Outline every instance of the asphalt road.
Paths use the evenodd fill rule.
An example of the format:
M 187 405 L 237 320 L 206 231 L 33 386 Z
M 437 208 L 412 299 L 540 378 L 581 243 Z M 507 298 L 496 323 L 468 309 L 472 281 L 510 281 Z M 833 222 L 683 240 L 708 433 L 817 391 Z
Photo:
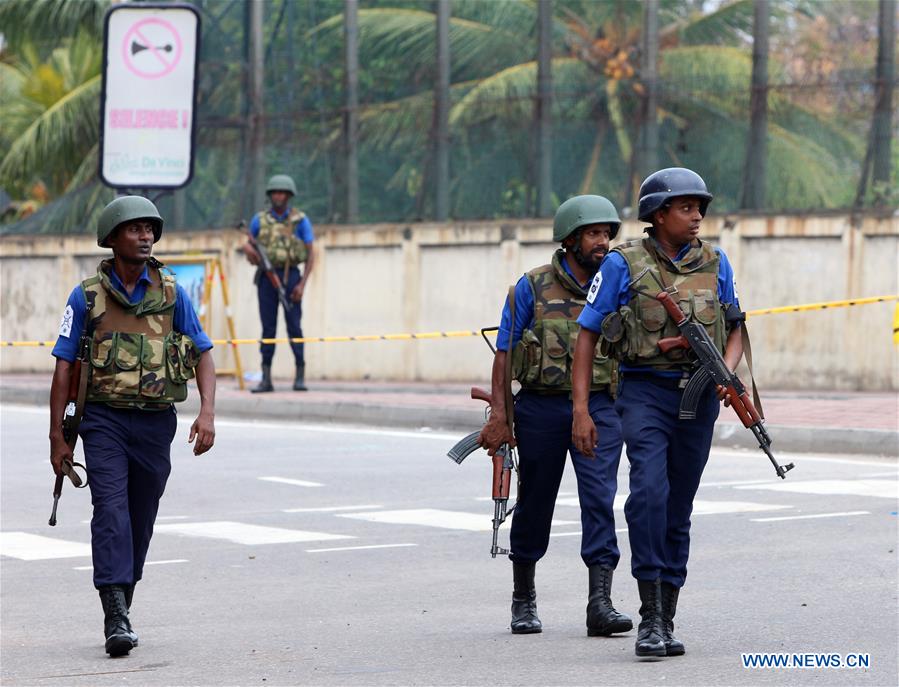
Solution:
M 803 685 L 897 685 L 897 467 L 895 459 L 791 455 L 798 467 L 781 483 L 761 453 L 714 451 L 697 498 L 689 578 L 678 609 L 677 634 L 686 644 L 687 655 L 653 662 L 635 661 L 633 632 L 615 639 L 585 636 L 586 570 L 579 558 L 579 520 L 573 471 L 567 469 L 556 511 L 553 541 L 536 574 L 543 635 L 513 636 L 508 631 L 512 568 L 506 560 L 490 558 L 489 468 L 485 453 L 474 454 L 460 467 L 444 456 L 455 435 L 219 419 L 216 448 L 204 457 L 193 457 L 187 444 L 188 418 L 182 419 L 173 452 L 173 467 L 142 582 L 137 586 L 131 620 L 142 641 L 129 657 L 112 660 L 103 653 L 101 605 L 90 580 L 89 493 L 65 487 L 56 528 L 47 527 L 53 482 L 47 459 L 47 415 L 43 409 L 6 405 L 0 408 L 0 555 L 1 684 L 6 685 Z M 751 653 L 868 655 L 868 668 L 743 668 L 741 654 Z M 630 574 L 626 522 L 618 510 L 622 560 L 612 592 L 617 608 L 636 617 L 639 602 Z M 628 491 L 623 459 L 619 499 Z

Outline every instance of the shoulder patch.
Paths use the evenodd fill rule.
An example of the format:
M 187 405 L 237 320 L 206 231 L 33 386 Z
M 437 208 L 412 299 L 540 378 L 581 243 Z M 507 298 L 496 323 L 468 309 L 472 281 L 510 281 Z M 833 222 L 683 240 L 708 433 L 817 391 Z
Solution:
M 602 275 L 601 271 L 597 271 L 587 294 L 587 302 L 592 304 L 594 302 L 602 283 Z
M 70 337 L 72 329 L 74 313 L 71 305 L 67 305 L 63 314 L 59 329 L 59 336 Z

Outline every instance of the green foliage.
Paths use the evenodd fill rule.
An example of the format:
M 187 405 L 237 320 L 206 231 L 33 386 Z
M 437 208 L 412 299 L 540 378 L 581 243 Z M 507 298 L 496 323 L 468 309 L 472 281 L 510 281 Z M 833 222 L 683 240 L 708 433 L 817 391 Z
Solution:
M 108 194 L 97 182 L 97 127 L 102 19 L 110 0 L 0 0 L 0 21 L 8 45 L 0 60 L 0 185 L 17 198 L 28 198 L 37 183 L 45 186 L 51 202 L 19 226 L 54 231 L 80 228 Z M 450 27 L 451 75 L 451 215 L 460 218 L 530 215 L 534 210 L 534 112 L 536 92 L 536 0 L 453 0 Z M 829 104 L 829 91 L 815 98 L 782 86 L 833 74 L 833 49 L 852 52 L 838 41 L 866 46 L 877 3 L 815 0 L 777 0 L 772 5 L 767 190 L 771 209 L 839 207 L 851 205 L 867 133 L 869 57 L 851 59 L 858 91 L 842 90 L 840 103 L 856 102 L 856 110 Z M 553 192 L 560 200 L 581 192 L 602 193 L 622 206 L 632 201 L 642 92 L 640 56 L 643 4 L 632 0 L 555 0 L 553 23 Z M 660 0 L 659 164 L 692 166 L 702 173 L 716 195 L 714 210 L 738 208 L 748 125 L 753 0 Z M 360 0 L 360 46 L 360 210 L 364 222 L 428 218 L 432 201 L 433 84 L 436 72 L 435 19 L 432 0 Z M 298 183 L 297 203 L 317 222 L 340 219 L 343 106 L 343 0 L 270 0 L 265 5 L 266 173 L 289 172 Z M 246 3 L 221 0 L 195 0 L 204 21 L 199 78 L 198 147 L 193 181 L 186 191 L 186 226 L 228 226 L 265 202 L 248 196 L 246 180 Z M 803 49 L 785 50 L 798 34 L 803 37 Z M 873 189 L 868 195 L 888 196 L 889 190 Z M 163 212 L 171 211 L 171 200 L 163 199 Z

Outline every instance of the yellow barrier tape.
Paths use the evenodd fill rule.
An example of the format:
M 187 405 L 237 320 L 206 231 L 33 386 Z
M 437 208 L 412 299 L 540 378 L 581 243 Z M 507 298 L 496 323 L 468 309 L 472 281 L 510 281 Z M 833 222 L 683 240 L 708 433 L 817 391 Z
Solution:
M 899 300 L 899 295 L 887 295 L 883 296 L 870 297 L 837 301 L 814 303 L 801 305 L 787 306 L 747 311 L 745 315 L 750 316 L 819 310 L 831 309 Z
M 480 330 L 461 330 L 455 331 L 341 336 L 255 339 L 251 338 L 237 339 L 212 339 L 214 345 L 241 345 L 295 343 L 328 343 L 362 341 L 393 341 L 447 338 L 459 338 L 480 336 Z M 747 317 L 752 316 L 831 309 L 893 301 L 899 301 L 899 294 L 797 305 L 754 310 L 746 312 Z M 55 345 L 55 340 L 48 341 L 0 341 L 0 347 L 51 347 Z M 898 325 L 894 321 L 894 336 Z

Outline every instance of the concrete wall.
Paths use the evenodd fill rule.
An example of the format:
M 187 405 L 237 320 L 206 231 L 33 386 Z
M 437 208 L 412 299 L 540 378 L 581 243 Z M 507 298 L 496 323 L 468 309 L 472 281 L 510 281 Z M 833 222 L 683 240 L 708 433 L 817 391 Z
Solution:
M 549 241 L 549 221 L 495 221 L 445 224 L 316 226 L 318 262 L 304 299 L 304 333 L 308 336 L 466 330 L 497 324 L 506 288 L 526 270 L 547 261 L 554 247 Z M 722 245 L 735 266 L 742 305 L 747 309 L 898 293 L 899 218 L 840 216 L 708 217 L 703 226 L 704 238 Z M 891 339 L 893 302 L 842 309 L 756 317 L 750 323 L 758 381 L 766 388 L 899 390 L 899 362 Z M 0 239 L 0 340 L 54 339 L 66 297 L 77 281 L 93 273 L 102 252 L 88 236 L 25 236 Z M 307 344 L 309 378 L 462 381 L 488 378 L 491 355 L 480 338 L 453 338 L 404 342 L 391 341 Z M 227 275 L 238 338 L 258 338 L 260 331 L 251 267 L 237 251 L 242 236 L 234 230 L 166 233 L 154 252 L 161 258 L 202 253 L 220 254 Z M 46 371 L 53 365 L 47 348 L 0 348 L 0 371 Z M 222 302 L 217 290 L 211 303 L 213 337 L 226 337 Z M 275 356 L 275 376 L 289 376 L 293 359 L 282 344 Z M 257 346 L 242 346 L 245 370 L 258 371 Z M 639 236 L 642 226 L 630 221 L 623 228 L 622 239 Z M 216 353 L 218 366 L 233 365 L 224 345 Z M 282 320 L 278 336 L 286 335 Z

